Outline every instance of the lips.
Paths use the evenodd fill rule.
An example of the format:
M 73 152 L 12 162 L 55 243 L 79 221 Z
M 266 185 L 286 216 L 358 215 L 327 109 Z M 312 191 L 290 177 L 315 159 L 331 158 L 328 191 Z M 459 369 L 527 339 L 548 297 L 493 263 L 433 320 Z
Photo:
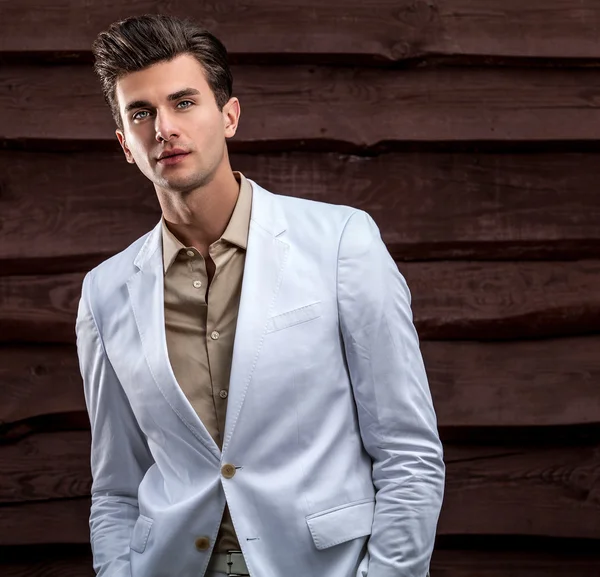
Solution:
M 175 153 L 168 156 L 164 156 L 157 161 L 161 166 L 169 166 L 178 164 L 182 162 L 190 154 L 186 152 L 180 153 Z
M 165 151 L 159 156 L 157 160 L 163 160 L 167 158 L 171 158 L 171 157 L 187 155 L 189 152 L 182 149 L 175 148 L 169 151 Z
M 188 153 L 175 153 L 177 154 L 166 155 L 161 157 L 159 160 L 163 160 L 168 158 L 172 158 L 176 156 L 181 156 L 186 154 Z

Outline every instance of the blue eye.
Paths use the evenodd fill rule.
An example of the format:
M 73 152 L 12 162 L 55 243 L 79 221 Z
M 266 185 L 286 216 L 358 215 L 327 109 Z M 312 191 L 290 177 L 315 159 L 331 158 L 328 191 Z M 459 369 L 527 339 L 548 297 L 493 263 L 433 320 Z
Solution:
M 132 117 L 133 120 L 140 120 L 146 118 L 138 116 L 143 113 L 149 114 L 147 110 L 143 110 L 136 112 Z M 177 104 L 177 107 L 180 107 L 181 104 L 187 104 L 192 105 L 195 103 L 191 101 L 182 101 Z M 189 106 L 185 106 L 184 109 L 190 108 L 189 107 Z

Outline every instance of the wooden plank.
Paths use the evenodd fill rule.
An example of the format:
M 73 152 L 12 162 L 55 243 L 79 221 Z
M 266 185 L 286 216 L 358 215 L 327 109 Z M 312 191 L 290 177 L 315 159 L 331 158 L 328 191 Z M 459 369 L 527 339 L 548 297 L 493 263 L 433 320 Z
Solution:
M 399 263 L 399 269 L 405 276 L 413 297 L 412 304 L 416 326 L 422 339 L 491 339 L 540 338 L 597 332 L 600 327 L 600 261 L 583 260 L 571 262 L 475 262 L 449 261 L 418 263 Z
M 65 413 L 81 412 L 86 410 L 76 351 L 74 346 L 6 346 L 0 347 L 0 423 L 4 425 L 42 416 Z
M 511 342 L 447 342 L 423 341 L 421 346 L 440 427 L 531 427 L 600 424 L 600 398 L 597 393 L 600 376 L 600 336 L 565 339 Z M 80 428 L 87 418 L 85 403 L 75 348 L 71 346 L 46 346 L 35 347 L 3 346 L 0 350 L 0 421 L 5 427 L 0 436 L 14 438 L 48 426 L 47 418 L 53 415 L 73 415 L 62 419 Z M 10 424 L 29 422 L 29 426 L 15 431 Z
M 254 0 L 251 10 L 241 1 L 227 0 L 220 4 L 137 0 L 134 13 L 163 12 L 191 18 L 205 25 L 223 40 L 232 55 L 289 55 L 320 58 L 324 55 L 344 55 L 394 61 L 431 55 L 505 57 L 519 56 L 548 58 L 599 58 L 600 52 L 597 32 L 600 10 L 595 0 L 580 0 L 575 4 L 566 0 L 531 0 L 526 10 L 518 0 L 481 0 L 475 3 L 464 0 L 425 1 L 399 0 L 392 2 L 382 0 L 366 3 L 356 0 L 321 2 L 317 0 L 303 0 L 290 6 L 274 0 Z M 0 0 L 0 10 L 5 16 L 0 23 L 0 52 L 24 52 L 57 51 L 70 53 L 88 52 L 95 36 L 111 22 L 131 15 L 132 10 L 113 0 L 94 5 L 86 5 L 74 0 L 63 1 L 49 12 L 39 0 L 27 0 L 18 3 Z
M 137 169 L 127 170 L 124 157 L 108 154 L 36 154 L 0 151 L 0 172 L 5 170 L 0 193 L 0 212 L 3 216 L 0 231 L 0 275 L 16 271 L 26 274 L 55 267 L 57 261 L 71 262 L 80 270 L 86 270 L 125 247 L 152 228 L 160 218 L 160 208 L 153 188 Z
M 597 258 L 600 251 L 600 196 L 596 191 L 600 176 L 600 164 L 596 154 L 457 154 L 393 153 L 370 158 L 333 154 L 292 153 L 255 155 L 233 154 L 232 166 L 266 188 L 278 193 L 360 208 L 373 215 L 391 252 L 398 260 L 477 259 Z M 42 274 L 50 272 L 86 270 L 124 248 L 153 227 L 161 216 L 153 186 L 136 168 L 126 163 L 122 154 L 98 153 L 55 154 L 0 151 L 0 221 L 0 274 Z
M 66 577 L 95 577 L 93 566 L 93 561 L 91 553 L 84 554 L 63 552 L 59 554 L 49 552 L 43 553 L 36 553 L 36 547 L 27 547 L 25 551 L 20 558 L 15 558 L 5 561 L 0 561 L 0 573 L 5 577 L 51 577 L 55 576 Z M 0 560 L 3 553 L 0 549 Z M 556 577 L 550 573 L 549 577 Z M 72 549 L 73 545 L 68 547 Z M 52 548 L 56 548 L 55 544 Z
M 316 148 L 334 145 L 337 150 L 360 150 L 396 142 L 461 142 L 484 141 L 524 142 L 571 141 L 596 143 L 600 134 L 600 109 L 595 96 L 600 90 L 600 76 L 595 69 L 454 68 L 377 69 L 344 67 L 264 66 L 233 66 L 236 91 L 241 103 L 242 113 L 239 129 L 231 144 L 233 150 L 283 149 L 300 145 Z M 50 67 L 15 65 L 0 68 L 0 141 L 25 140 L 103 142 L 116 149 L 113 121 L 101 94 L 100 86 L 90 66 L 67 65 Z
M 597 479 L 600 468 L 600 446 L 532 447 L 518 445 L 498 447 L 445 445 L 447 472 L 445 497 L 438 527 L 438 535 L 522 535 L 567 538 L 600 539 L 600 526 L 597 521 L 600 510 Z M 70 433 L 71 438 L 82 437 L 69 448 L 64 436 L 54 449 L 51 440 L 30 440 L 28 445 L 21 447 L 24 453 L 30 452 L 40 458 L 40 466 L 29 456 L 18 458 L 13 449 L 2 446 L 0 456 L 4 491 L 11 500 L 0 505 L 0 545 L 56 543 L 85 543 L 89 537 L 85 528 L 89 511 L 89 501 L 86 495 L 91 480 L 87 474 L 79 478 L 67 471 L 80 450 L 81 471 L 89 459 L 82 433 Z M 19 497 L 46 498 L 42 501 L 16 502 Z M 65 492 L 73 497 L 68 499 L 48 499 L 53 493 L 60 498 Z M 24 478 L 29 488 L 23 490 Z M 66 451 L 64 461 L 59 454 Z
M 592 553 L 567 553 L 560 551 L 561 542 L 552 541 L 545 552 L 535 551 L 477 550 L 444 550 L 436 549 L 433 554 L 431 565 L 431 575 L 438 577 L 593 577 L 600 574 L 600 555 Z M 493 542 L 493 536 L 488 541 Z
M 412 294 L 414 321 L 421 338 L 426 340 L 453 339 L 511 339 L 586 334 L 600 330 L 600 261 L 583 261 L 569 262 L 479 262 L 445 261 L 421 263 L 399 263 L 399 269 L 405 277 Z M 60 275 L 0 277 L 0 342 L 22 341 L 29 342 L 74 343 L 76 317 L 84 272 Z
M 4 423 L 0 424 L 0 444 L 8 445 L 27 438 L 32 435 L 40 432 L 49 433 L 68 431 L 90 431 L 90 426 L 89 417 L 87 412 L 84 410 L 76 412 L 54 413 L 31 418 L 13 423 Z M 460 443 L 462 440 L 462 434 L 459 438 Z
M 0 446 L 0 503 L 15 503 L 54 500 L 66 500 L 90 495 L 91 488 L 90 453 L 91 431 L 69 431 L 37 434 L 28 436 L 16 443 Z
M 91 499 L 87 498 L 34 502 L 21 504 L 0 505 L 0 546 L 54 544 L 63 543 L 84 544 L 89 542 L 89 519 Z
M 421 347 L 440 427 L 522 427 L 557 426 L 600 423 L 600 397 L 597 392 L 600 381 L 600 336 L 582 338 L 496 343 L 470 342 L 422 342 Z
M 600 572 L 600 555 L 592 553 L 568 552 L 557 550 L 562 545 L 553 541 L 547 551 L 477 550 L 453 550 L 435 549 L 431 560 L 431 574 L 437 577 L 596 577 Z M 57 575 L 64 577 L 93 577 L 92 554 L 70 553 L 66 551 L 37 553 L 37 547 L 27 547 L 19 558 L 13 554 L 11 560 L 4 562 L 0 561 L 0 573 L 5 577 L 46 577 Z
M 600 539 L 600 527 L 598 519 L 600 508 L 598 477 L 600 470 L 600 446 L 594 445 L 585 446 L 527 447 L 510 446 L 502 447 L 474 447 L 445 445 L 445 456 L 447 475 L 444 503 L 438 527 L 438 534 L 487 534 L 537 535 L 551 537 Z
M 84 273 L 74 273 L 62 275 L 0 277 L 0 342 L 21 341 L 57 343 L 75 343 L 75 323 Z

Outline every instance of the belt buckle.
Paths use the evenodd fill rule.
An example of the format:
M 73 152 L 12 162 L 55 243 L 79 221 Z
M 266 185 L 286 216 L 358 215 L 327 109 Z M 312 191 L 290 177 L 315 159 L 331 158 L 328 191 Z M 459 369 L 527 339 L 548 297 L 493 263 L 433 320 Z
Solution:
M 227 552 L 227 562 L 228 567 L 227 571 L 227 575 L 233 577 L 244 577 L 244 575 L 236 573 L 231 572 L 231 568 L 233 564 L 232 555 L 233 554 L 242 554 L 242 551 L 233 550 Z

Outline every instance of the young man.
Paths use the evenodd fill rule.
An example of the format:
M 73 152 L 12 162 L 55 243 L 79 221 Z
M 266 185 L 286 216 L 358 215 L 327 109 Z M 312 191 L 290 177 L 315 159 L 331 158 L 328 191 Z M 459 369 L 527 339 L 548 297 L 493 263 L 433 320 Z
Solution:
M 203 575 L 250 575 L 254 577 L 426 577 L 442 501 L 445 470 L 434 410 L 411 313 L 409 289 L 381 239 L 377 226 L 367 214 L 355 209 L 273 194 L 231 169 L 225 140 L 237 132 L 241 103 L 234 97 L 225 48 L 215 37 L 192 23 L 158 15 L 148 15 L 112 24 L 94 43 L 95 66 L 117 125 L 116 134 L 126 156 L 155 186 L 163 216 L 153 230 L 85 275 L 76 326 L 78 352 L 92 434 L 91 463 L 93 478 L 90 524 L 95 571 L 104 577 L 199 577 Z

